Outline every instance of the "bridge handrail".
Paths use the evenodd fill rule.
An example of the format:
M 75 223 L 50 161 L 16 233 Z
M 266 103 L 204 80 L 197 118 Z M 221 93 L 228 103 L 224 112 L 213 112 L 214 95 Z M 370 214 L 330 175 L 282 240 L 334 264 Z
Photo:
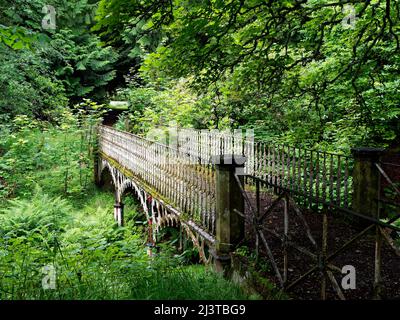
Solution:
M 256 140 L 251 136 L 241 135 L 236 131 L 226 131 L 183 129 L 176 129 L 178 150 L 183 150 L 194 157 L 198 154 L 198 150 L 210 144 L 214 150 L 208 151 L 205 159 L 200 159 L 199 162 L 207 162 L 212 155 L 229 154 L 236 154 L 245 155 L 247 159 L 244 172 L 248 175 L 253 175 L 279 187 L 285 187 L 291 189 L 295 189 L 298 194 L 302 194 L 302 201 L 305 206 L 316 206 L 326 202 L 350 209 L 352 201 L 352 180 L 353 158 L 344 154 L 315 150 L 308 148 L 296 147 L 285 144 L 270 143 Z M 159 127 L 160 131 L 167 128 Z

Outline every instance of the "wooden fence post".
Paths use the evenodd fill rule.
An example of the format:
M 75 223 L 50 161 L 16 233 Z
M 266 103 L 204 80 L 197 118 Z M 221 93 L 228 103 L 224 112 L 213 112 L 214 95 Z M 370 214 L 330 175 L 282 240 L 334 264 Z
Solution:
M 379 205 L 378 201 L 380 194 L 380 174 L 374 163 L 379 162 L 384 149 L 372 148 L 353 148 L 352 153 L 354 158 L 353 181 L 353 192 L 352 207 L 353 211 L 375 218 L 379 218 Z
M 218 272 L 223 272 L 226 276 L 230 270 L 231 262 L 231 253 L 244 237 L 244 218 L 236 212 L 244 213 L 244 198 L 235 176 L 236 173 L 243 186 L 244 179 L 244 164 L 246 159 L 242 156 L 223 155 L 214 158 L 216 166 L 216 239 L 217 241 L 214 254 L 215 267 Z

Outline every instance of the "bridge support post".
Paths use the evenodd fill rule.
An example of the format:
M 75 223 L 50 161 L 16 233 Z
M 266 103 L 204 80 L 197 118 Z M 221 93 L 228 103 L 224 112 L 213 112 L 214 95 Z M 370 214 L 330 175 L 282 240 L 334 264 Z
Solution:
M 231 268 L 231 254 L 239 243 L 244 237 L 244 218 L 236 212 L 244 213 L 244 198 L 235 175 L 239 178 L 239 181 L 243 184 L 244 179 L 243 172 L 244 164 L 246 159 L 242 156 L 228 155 L 223 155 L 213 159 L 216 166 L 216 239 L 217 241 L 214 253 L 213 251 L 216 271 L 224 273 L 227 277 Z
M 379 205 L 378 201 L 380 194 L 380 175 L 379 171 L 375 165 L 375 163 L 379 162 L 383 151 L 383 149 L 373 148 L 353 148 L 352 153 L 354 158 L 353 181 L 353 190 L 352 209 L 356 212 L 376 218 L 379 218 Z
M 116 221 L 117 221 L 119 226 L 123 226 L 124 224 L 124 204 L 121 202 L 116 202 L 114 206 L 114 217 Z
M 101 174 L 100 169 L 101 163 L 101 159 L 98 153 L 96 153 L 96 154 L 94 157 L 94 180 L 95 184 L 98 188 L 102 187 Z

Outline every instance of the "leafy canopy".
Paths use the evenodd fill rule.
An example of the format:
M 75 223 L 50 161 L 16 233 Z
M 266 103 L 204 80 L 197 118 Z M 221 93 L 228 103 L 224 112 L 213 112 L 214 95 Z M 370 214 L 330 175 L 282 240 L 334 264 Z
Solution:
M 129 7 L 124 0 L 101 0 L 99 8 L 96 27 L 101 33 L 107 43 L 119 43 L 125 39 L 116 30 L 133 31 L 142 26 L 140 37 L 145 38 L 153 32 L 159 32 L 163 37 L 156 51 L 146 55 L 141 70 L 150 82 L 157 83 L 183 77 L 193 79 L 192 86 L 200 92 L 212 92 L 222 100 L 222 104 L 229 107 L 229 116 L 236 126 L 245 125 L 255 126 L 268 135 L 283 135 L 283 139 L 294 142 L 305 141 L 310 144 L 334 143 L 345 148 L 358 143 L 384 144 L 398 136 L 399 97 L 398 92 L 400 6 L 398 1 L 366 0 L 292 0 L 280 1 L 240 0 L 224 1 L 218 0 L 196 1 L 192 0 L 160 1 L 129 1 Z M 351 16 L 354 7 L 355 18 Z

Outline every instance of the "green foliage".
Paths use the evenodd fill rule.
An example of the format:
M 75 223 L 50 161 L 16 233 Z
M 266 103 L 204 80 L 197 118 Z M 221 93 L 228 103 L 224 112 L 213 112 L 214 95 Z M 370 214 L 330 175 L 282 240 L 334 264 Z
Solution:
M 0 97 L 0 122 L 9 121 L 14 115 L 23 114 L 41 119 L 48 120 L 53 119 L 59 115 L 66 106 L 67 102 L 62 84 L 53 76 L 50 67 L 50 61 L 40 56 L 40 51 L 33 55 L 31 51 L 23 50 L 15 51 L 0 44 L 0 90 L 2 94 Z
M 200 97 L 193 92 L 188 86 L 188 81 L 182 80 L 171 82 L 163 87 L 154 84 L 154 85 L 141 86 L 138 81 L 130 81 L 127 88 L 118 90 L 113 99 L 129 101 L 130 106 L 128 112 L 122 113 L 116 125 L 119 129 L 144 133 L 152 129 L 160 126 L 177 125 L 184 127 L 200 129 L 205 128 L 225 128 L 230 126 L 229 119 L 223 114 L 221 109 L 217 110 L 216 106 L 218 102 L 209 95 Z
M 0 0 L 0 45 L 3 44 L 15 50 L 28 49 L 33 49 L 34 43 L 44 38 L 44 35 L 39 33 L 41 20 L 43 16 L 41 12 L 44 2 L 40 0 L 33 0 L 28 2 L 22 1 L 13 1 L 11 4 L 10 1 Z
M 23 48 L 31 49 L 32 42 L 36 40 L 36 37 L 32 35 L 30 31 L 20 27 L 8 27 L 0 25 L 0 43 L 4 44 L 8 47 L 16 50 L 25 49 Z
M 51 195 L 63 194 L 70 197 L 84 195 L 92 180 L 92 166 L 93 146 L 95 139 L 94 129 L 99 120 L 99 115 L 103 112 L 96 103 L 87 100 L 76 108 L 75 115 L 65 110 L 61 115 L 59 121 L 63 122 L 59 128 L 47 123 L 34 121 L 26 116 L 17 116 L 10 125 L 0 127 L 0 202 L 4 199 L 17 196 L 29 197 L 37 184 L 47 193 Z
M 128 81 L 127 89 L 118 91 L 116 96 L 125 96 L 131 103 L 131 111 L 120 121 L 125 125 L 128 118 L 132 130 L 142 132 L 156 125 L 165 125 L 171 122 L 187 127 L 203 128 L 250 127 L 256 129 L 256 134 L 262 139 L 309 146 L 330 151 L 347 151 L 354 145 L 385 146 L 398 137 L 400 112 L 398 95 L 399 83 L 397 72 L 399 68 L 399 5 L 397 1 L 337 2 L 328 0 L 299 2 L 287 1 L 268 4 L 263 1 L 152 1 L 130 1 L 128 6 L 125 0 L 98 1 L 80 0 L 68 1 L 58 0 L 53 3 L 57 11 L 57 30 L 45 30 L 41 28 L 43 0 L 26 1 L 16 0 L 11 8 L 4 0 L 0 2 L 2 24 L 0 32 L 4 44 L 0 44 L 1 75 L 0 122 L 6 122 L 19 113 L 51 120 L 61 114 L 67 98 L 74 104 L 84 97 L 104 102 L 114 88 L 123 85 L 123 78 L 141 72 L 141 77 L 133 83 Z M 354 27 L 346 27 L 343 22 L 347 14 L 344 4 L 353 6 L 356 14 Z
M 118 60 L 115 66 L 117 70 L 117 76 L 113 88 L 124 85 L 124 78 L 129 70 L 133 70 L 135 73 L 142 63 L 147 54 L 154 52 L 159 44 L 163 43 L 166 39 L 165 34 L 160 28 L 162 21 L 147 20 L 155 8 L 163 8 L 166 2 L 157 0 L 137 1 L 129 1 L 129 5 L 123 0 L 115 0 L 109 1 L 101 0 L 96 11 L 96 23 L 92 29 L 102 37 L 104 44 L 112 46 L 118 52 L 119 56 Z M 165 16 L 161 16 L 163 20 Z
M 154 31 L 163 32 L 166 38 L 161 41 L 156 51 L 146 55 L 141 71 L 147 81 L 156 85 L 180 78 L 190 79 L 189 84 L 203 97 L 208 95 L 219 100 L 215 103 L 210 99 L 203 107 L 212 117 L 212 126 L 254 127 L 260 136 L 270 140 L 301 144 L 327 150 L 342 150 L 346 152 L 354 145 L 385 146 L 399 134 L 399 83 L 397 73 L 399 66 L 399 3 L 395 1 L 356 1 L 338 2 L 328 0 L 299 2 L 293 1 L 277 1 L 270 3 L 263 1 L 179 1 L 154 3 L 150 1 L 144 5 L 139 1 L 132 1 L 130 7 L 125 9 L 123 0 L 101 1 L 97 24 L 110 44 L 115 39 L 119 44 L 123 39 L 114 32 L 132 27 L 132 18 L 145 22 L 147 32 Z M 344 23 L 349 14 L 345 9 L 345 4 L 353 6 L 356 14 L 355 25 L 348 27 Z
M 107 95 L 106 87 L 115 77 L 114 63 L 117 59 L 117 53 L 110 47 L 102 47 L 100 39 L 90 31 L 96 5 L 96 1 L 84 0 L 78 0 L 70 1 L 58 0 L 51 2 L 56 10 L 56 30 L 43 30 L 42 21 L 45 15 L 41 9 L 48 4 L 45 0 L 36 0 L 32 1 L 14 0 L 11 6 L 8 2 L 0 1 L 0 19 L 4 24 L 0 24 L 0 90 L 3 94 L 0 98 L 0 123 L 5 123 L 16 115 L 23 114 L 41 119 L 54 121 L 61 113 L 68 103 L 73 104 L 78 102 L 84 97 L 100 101 L 104 100 Z
M 115 72 L 113 69 L 113 64 L 116 60 L 117 56 L 111 47 L 99 47 L 100 40 L 94 35 L 88 33 L 82 34 L 74 30 L 64 29 L 55 34 L 51 42 L 48 54 L 52 62 L 52 67 L 57 78 L 61 79 L 66 89 L 67 96 L 76 101 L 83 97 L 91 97 L 99 101 L 106 97 L 105 86 L 115 77 Z
M 46 194 L 38 186 L 33 196 L 29 199 L 14 199 L 9 201 L 6 209 L 0 210 L 0 221 L 2 237 L 8 239 L 13 238 L 26 239 L 43 238 L 48 238 L 52 232 L 61 231 L 66 218 L 71 212 L 71 208 L 65 199 L 60 197 L 52 198 Z

